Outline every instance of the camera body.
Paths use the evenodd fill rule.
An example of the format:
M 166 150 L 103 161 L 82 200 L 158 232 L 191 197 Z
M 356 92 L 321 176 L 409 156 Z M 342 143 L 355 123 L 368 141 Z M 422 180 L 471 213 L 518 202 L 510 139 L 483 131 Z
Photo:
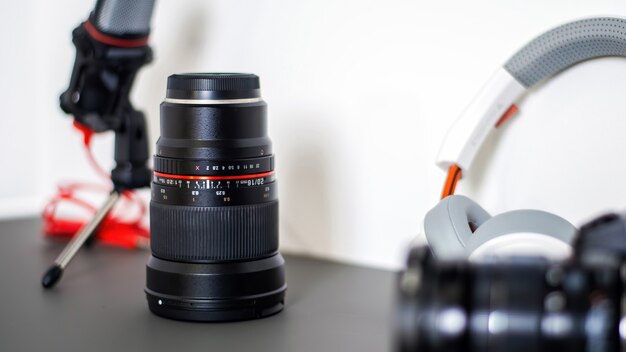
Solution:
M 456 260 L 442 261 L 436 260 L 428 247 L 416 247 L 410 252 L 407 269 L 400 275 L 396 335 L 396 350 L 402 351 L 625 351 L 624 291 L 626 280 L 626 221 L 623 215 L 609 214 L 592 221 L 581 228 L 577 234 L 572 257 L 563 261 L 551 262 L 544 258 L 526 256 L 492 257 L 479 262 Z

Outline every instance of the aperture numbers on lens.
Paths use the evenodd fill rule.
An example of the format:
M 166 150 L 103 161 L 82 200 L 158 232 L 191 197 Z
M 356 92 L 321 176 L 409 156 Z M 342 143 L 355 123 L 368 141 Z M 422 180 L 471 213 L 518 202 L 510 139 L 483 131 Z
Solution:
M 181 189 L 208 190 L 231 189 L 236 189 L 250 187 L 261 186 L 275 181 L 275 177 L 273 173 L 258 174 L 260 177 L 243 178 L 239 179 L 238 176 L 232 176 L 231 180 L 227 176 L 221 179 L 212 178 L 210 179 L 202 179 L 207 177 L 189 177 L 192 179 L 185 179 L 185 176 L 172 175 L 169 177 L 155 172 L 153 176 L 153 183 L 166 186 L 172 186 Z
M 223 180 L 190 180 L 176 179 L 155 175 L 153 179 L 152 188 L 152 200 L 161 204 L 196 206 L 217 206 L 240 205 L 260 203 L 277 199 L 277 193 L 275 188 L 274 175 L 271 174 L 264 177 L 259 177 L 247 179 Z

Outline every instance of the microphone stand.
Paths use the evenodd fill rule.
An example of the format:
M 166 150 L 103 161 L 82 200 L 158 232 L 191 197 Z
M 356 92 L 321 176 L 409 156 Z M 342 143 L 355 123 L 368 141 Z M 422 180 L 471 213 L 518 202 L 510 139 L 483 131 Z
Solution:
M 114 131 L 115 135 L 115 147 L 114 158 L 117 164 L 111 172 L 113 190 L 102 206 L 71 240 L 44 275 L 41 282 L 43 287 L 51 288 L 59 281 L 65 269 L 82 246 L 90 243 L 93 235 L 120 198 L 127 191 L 150 186 L 152 172 L 147 166 L 149 156 L 146 124 L 144 114 L 133 108 L 129 98 L 130 90 L 137 71 L 144 65 L 152 60 L 152 51 L 147 42 L 149 29 L 148 23 L 152 9 L 153 2 L 147 1 L 137 9 L 140 13 L 129 13 L 123 5 L 138 5 L 131 0 L 112 2 L 108 0 L 98 0 L 95 11 L 91 15 L 89 19 L 73 30 L 73 42 L 76 47 L 76 57 L 69 87 L 60 97 L 61 108 L 67 113 L 73 115 L 77 122 L 94 132 Z M 109 3 L 115 10 L 116 18 L 124 20 L 110 22 L 112 27 L 118 23 L 136 22 L 138 18 L 144 20 L 144 32 L 128 35 L 112 35 L 102 32 L 97 27 L 98 19 L 109 18 L 101 15 L 99 11 L 106 7 L 104 3 Z
M 47 270 L 42 279 L 42 287 L 51 288 L 59 281 L 65 269 L 82 246 L 96 233 L 99 226 L 122 196 L 125 191 L 141 188 L 149 187 L 151 178 L 151 170 L 146 166 L 148 158 L 148 151 L 147 132 L 145 126 L 145 119 L 142 113 L 138 111 L 132 110 L 125 116 L 125 122 L 119 129 L 115 130 L 115 156 L 116 166 L 111 173 L 114 188 L 105 201 L 89 222 L 87 222 L 71 240 L 55 260 L 53 265 Z

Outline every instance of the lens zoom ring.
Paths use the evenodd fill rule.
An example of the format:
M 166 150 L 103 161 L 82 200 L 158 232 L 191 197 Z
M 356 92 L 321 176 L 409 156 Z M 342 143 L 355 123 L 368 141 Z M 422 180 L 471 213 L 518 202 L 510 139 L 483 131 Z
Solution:
M 246 260 L 269 256 L 278 251 L 278 201 L 243 206 L 211 207 L 174 206 L 151 202 L 150 207 L 151 239 L 151 247 L 153 254 L 157 257 L 168 260 L 192 262 L 204 262 Z

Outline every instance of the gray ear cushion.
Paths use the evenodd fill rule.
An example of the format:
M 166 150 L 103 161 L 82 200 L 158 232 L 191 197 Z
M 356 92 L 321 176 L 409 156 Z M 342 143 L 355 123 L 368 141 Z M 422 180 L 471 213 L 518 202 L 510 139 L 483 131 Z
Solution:
M 483 223 L 465 243 L 465 256 L 468 257 L 478 248 L 485 243 L 499 236 L 517 233 L 535 233 L 550 236 L 571 245 L 577 230 L 573 225 L 566 220 L 554 214 L 537 210 L 517 210 L 500 214 L 491 218 Z
M 449 196 L 442 200 L 431 210 L 426 215 L 424 222 L 424 232 L 430 247 L 435 257 L 443 260 L 465 258 L 465 249 L 466 243 L 473 234 L 469 224 L 470 222 L 479 227 L 491 217 L 485 210 L 472 200 L 464 196 L 457 195 Z

